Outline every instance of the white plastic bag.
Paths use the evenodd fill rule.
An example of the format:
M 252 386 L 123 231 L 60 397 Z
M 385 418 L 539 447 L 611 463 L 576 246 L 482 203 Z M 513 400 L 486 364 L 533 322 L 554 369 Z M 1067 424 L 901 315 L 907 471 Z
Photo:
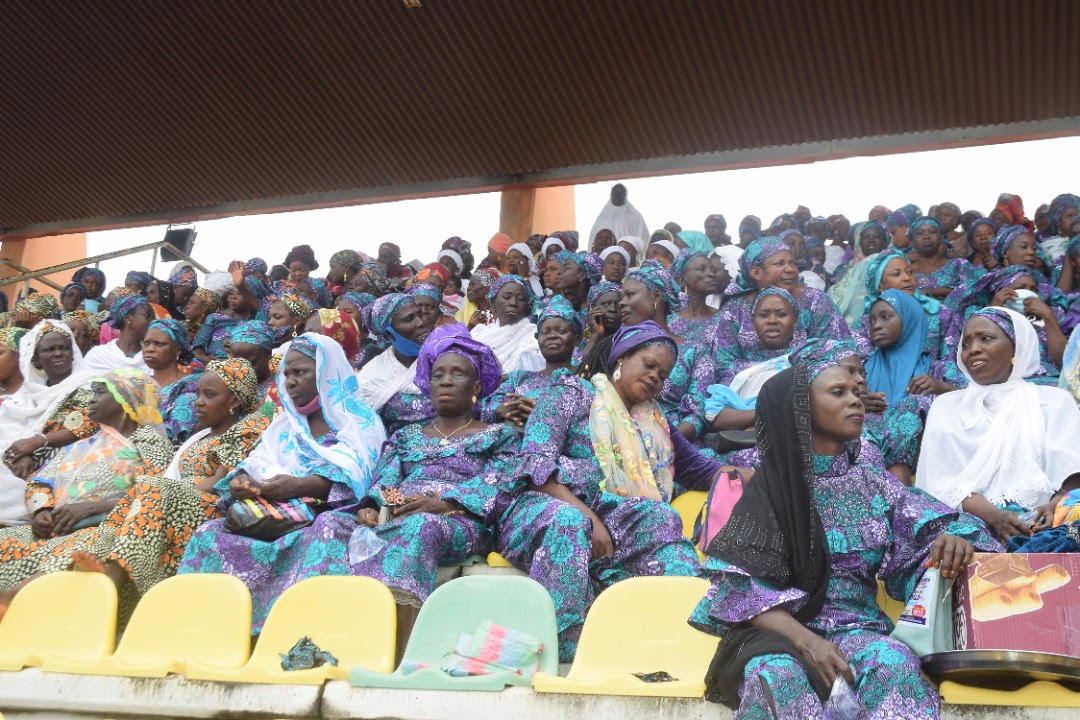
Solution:
M 821 720 L 857 720 L 862 717 L 865 709 L 855 693 L 841 674 L 836 676 L 829 697 L 824 706 Z

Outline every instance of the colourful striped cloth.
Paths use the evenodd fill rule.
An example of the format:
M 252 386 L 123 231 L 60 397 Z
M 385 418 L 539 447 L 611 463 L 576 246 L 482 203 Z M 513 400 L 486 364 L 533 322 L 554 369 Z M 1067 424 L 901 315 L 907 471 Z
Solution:
M 484 675 L 508 671 L 525 678 L 531 678 L 538 669 L 543 643 L 529 634 L 500 626 L 489 620 L 484 620 L 472 635 L 462 635 L 455 650 L 443 659 L 441 669 L 452 676 L 461 677 Z

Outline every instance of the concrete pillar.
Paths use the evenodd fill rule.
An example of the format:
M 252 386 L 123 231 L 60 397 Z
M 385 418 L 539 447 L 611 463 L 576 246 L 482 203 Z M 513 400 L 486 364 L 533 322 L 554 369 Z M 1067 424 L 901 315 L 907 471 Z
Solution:
M 514 242 L 524 242 L 529 235 L 536 233 L 548 234 L 557 230 L 576 229 L 574 190 L 573 185 L 533 188 L 517 188 L 501 191 L 500 231 L 509 235 Z
M 0 256 L 31 270 L 35 270 L 87 256 L 87 242 L 85 232 L 72 234 L 22 239 L 4 239 L 0 245 Z M 69 270 L 46 277 L 62 287 L 69 282 L 74 270 Z M 11 306 L 23 283 L 12 285 L 0 286 L 0 290 L 6 294 Z M 37 281 L 30 283 L 38 292 L 58 294 L 57 290 Z M 0 262 L 0 277 L 8 277 L 20 272 Z

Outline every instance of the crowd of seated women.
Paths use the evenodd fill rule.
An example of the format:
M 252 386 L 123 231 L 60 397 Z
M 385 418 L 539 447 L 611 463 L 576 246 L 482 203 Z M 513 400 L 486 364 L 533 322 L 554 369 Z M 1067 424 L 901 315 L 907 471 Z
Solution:
M 105 573 L 118 587 L 122 623 L 148 588 L 175 573 L 232 573 L 251 589 L 255 635 L 281 592 L 306 577 L 329 574 L 373 577 L 391 589 L 404 631 L 437 582 L 438 570 L 495 551 L 547 589 L 556 610 L 562 661 L 572 660 L 587 612 L 596 595 L 619 580 L 644 575 L 701 575 L 712 585 L 688 622 L 724 639 L 709 675 L 711 695 L 737 709 L 737 717 L 818 717 L 837 677 L 851 684 L 870 717 L 937 717 L 939 699 L 875 602 L 878 583 L 904 601 L 928 566 L 956 578 L 976 552 L 1080 550 L 1072 507 L 1080 505 L 1080 332 L 1080 197 L 1060 194 L 1029 222 L 1018 197 L 1003 194 L 987 217 L 944 202 L 930 209 L 874 207 L 865 221 L 817 217 L 802 207 L 767 226 L 747 215 L 733 240 L 721 216 L 709 216 L 702 233 L 669 224 L 646 238 L 596 226 L 586 242 L 573 230 L 515 240 L 497 232 L 477 267 L 470 242 L 451 236 L 426 264 L 403 264 L 398 246 L 383 242 L 373 258 L 353 249 L 334 252 L 322 277 L 312 247 L 299 245 L 273 268 L 258 257 L 202 278 L 181 262 L 164 281 L 136 271 L 110 291 L 99 268 L 81 268 L 59 295 L 25 294 L 0 324 L 0 615 L 23 586 L 44 573 L 67 570 Z M 688 490 L 733 493 L 731 519 L 698 553 L 670 502 Z

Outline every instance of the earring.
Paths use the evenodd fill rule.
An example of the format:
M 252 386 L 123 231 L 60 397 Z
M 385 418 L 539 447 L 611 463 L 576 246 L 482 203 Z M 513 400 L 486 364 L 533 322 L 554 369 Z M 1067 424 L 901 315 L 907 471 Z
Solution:
M 613 380 L 617 382 L 621 379 L 622 373 L 621 375 L 621 370 L 622 362 L 619 362 L 612 376 Z
M 475 405 L 478 401 L 478 399 L 477 395 L 474 394 L 471 399 L 473 404 Z

